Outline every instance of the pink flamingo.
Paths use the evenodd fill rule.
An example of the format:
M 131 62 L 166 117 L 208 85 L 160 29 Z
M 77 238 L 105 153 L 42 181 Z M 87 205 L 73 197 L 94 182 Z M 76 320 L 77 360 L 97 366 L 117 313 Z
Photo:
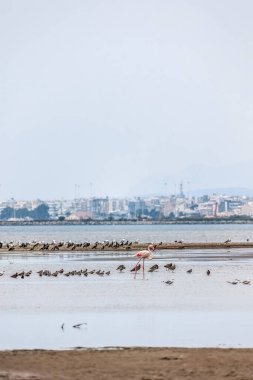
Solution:
M 137 267 L 141 260 L 143 260 L 143 279 L 144 277 L 144 265 L 145 259 L 147 259 L 151 260 L 153 258 L 153 254 L 155 250 L 155 246 L 153 245 L 149 245 L 147 250 L 138 251 L 135 255 L 139 260 L 136 265 L 135 268 L 135 274 L 134 278 L 136 278 L 137 268 Z

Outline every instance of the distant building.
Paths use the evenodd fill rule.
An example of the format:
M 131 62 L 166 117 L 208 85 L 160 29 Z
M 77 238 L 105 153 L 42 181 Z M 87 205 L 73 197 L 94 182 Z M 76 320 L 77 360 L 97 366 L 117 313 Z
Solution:
M 250 202 L 246 204 L 241 207 L 240 214 L 243 215 L 253 217 L 253 202 Z
M 65 218 L 65 220 L 74 221 L 86 220 L 91 218 L 91 214 L 88 212 L 76 211 L 78 212 L 75 212 Z

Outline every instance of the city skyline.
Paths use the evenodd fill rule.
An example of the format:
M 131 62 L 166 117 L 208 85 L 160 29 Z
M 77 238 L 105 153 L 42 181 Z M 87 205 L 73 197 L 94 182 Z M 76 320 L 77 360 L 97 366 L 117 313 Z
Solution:
M 183 185 L 181 182 L 179 194 L 164 196 L 121 198 L 98 197 L 84 198 L 80 197 L 72 199 L 38 200 L 19 200 L 11 199 L 0 202 L 0 220 L 5 221 L 57 220 L 59 221 L 102 220 L 130 220 L 134 219 L 139 220 L 170 220 L 184 218 L 188 218 L 197 220 L 201 219 L 226 218 L 253 218 L 253 196 L 237 195 L 231 196 L 217 193 L 212 195 L 203 194 L 200 196 L 189 196 L 184 193 Z

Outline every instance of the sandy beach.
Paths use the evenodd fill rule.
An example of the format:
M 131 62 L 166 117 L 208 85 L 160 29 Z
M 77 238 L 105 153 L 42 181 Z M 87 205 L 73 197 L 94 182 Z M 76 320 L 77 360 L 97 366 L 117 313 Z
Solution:
M 7 380 L 29 380 L 46 380 L 57 379 L 68 380 L 73 379 L 77 380 L 118 379 L 148 380 L 187 379 L 220 379 L 251 380 L 253 371 L 253 349 L 202 349 L 144 348 L 139 349 L 96 350 L 50 351 L 35 350 L 31 351 L 0 351 L 0 379 Z

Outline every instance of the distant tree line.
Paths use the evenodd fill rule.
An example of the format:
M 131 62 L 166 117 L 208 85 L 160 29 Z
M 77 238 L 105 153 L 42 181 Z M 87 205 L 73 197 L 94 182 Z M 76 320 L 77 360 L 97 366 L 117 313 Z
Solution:
M 8 220 L 14 218 L 20 219 L 24 219 L 29 218 L 33 220 L 48 220 L 49 218 L 49 211 L 48 213 L 49 208 L 47 204 L 42 204 L 32 210 L 29 210 L 26 208 L 15 209 L 11 207 L 7 207 L 2 210 L 0 214 L 0 220 Z

